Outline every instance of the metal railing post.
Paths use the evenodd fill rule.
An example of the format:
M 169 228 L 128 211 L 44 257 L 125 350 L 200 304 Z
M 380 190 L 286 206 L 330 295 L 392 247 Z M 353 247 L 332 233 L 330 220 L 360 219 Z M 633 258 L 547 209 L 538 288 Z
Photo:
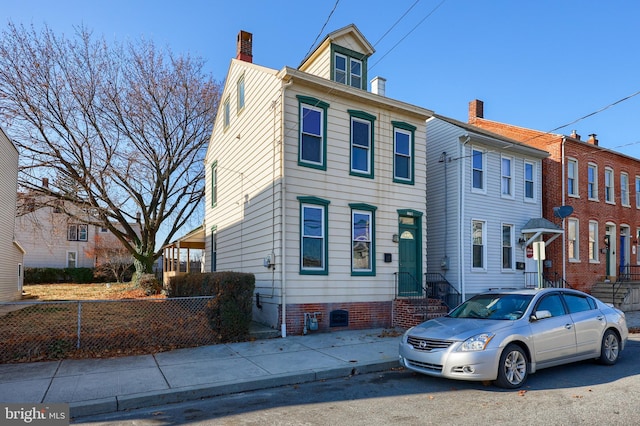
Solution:
M 81 330 L 81 316 L 82 306 L 81 301 L 78 301 L 78 305 L 77 324 L 77 341 L 76 348 L 78 349 L 80 348 Z

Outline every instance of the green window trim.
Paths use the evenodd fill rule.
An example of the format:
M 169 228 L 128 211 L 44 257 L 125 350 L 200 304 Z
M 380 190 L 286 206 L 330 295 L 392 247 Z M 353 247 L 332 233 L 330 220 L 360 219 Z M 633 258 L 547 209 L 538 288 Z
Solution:
M 210 272 L 217 272 L 217 226 L 215 225 L 211 227 L 211 239 L 210 243 L 211 245 L 210 256 L 211 258 L 209 262 L 210 264 Z
M 353 236 L 353 227 L 354 229 L 353 216 L 354 212 L 365 212 L 370 214 L 371 221 L 370 228 L 370 245 L 369 256 L 371 264 L 370 265 L 370 269 L 366 270 L 362 270 L 354 269 L 354 251 L 352 245 L 351 253 L 351 276 L 376 276 L 376 246 L 375 242 L 376 238 L 376 229 L 375 214 L 377 207 L 372 205 L 360 203 L 350 203 L 349 206 L 351 209 L 351 240 L 352 244 L 355 240 Z
M 300 225 L 299 229 L 300 235 L 299 262 L 299 275 L 329 275 L 328 254 L 328 208 L 330 201 L 320 198 L 312 196 L 298 196 L 299 205 Z M 307 267 L 303 266 L 304 256 L 304 206 L 316 207 L 321 208 L 323 212 L 323 228 L 321 253 L 324 261 L 321 267 Z
M 374 179 L 374 154 L 375 136 L 374 123 L 376 119 L 374 115 L 358 110 L 347 110 L 350 116 L 350 156 L 349 169 L 350 175 Z M 353 118 L 354 118 L 369 122 L 369 144 L 367 156 L 368 166 L 368 171 L 363 171 L 353 168 L 354 154 L 353 131 Z
M 368 65 L 367 67 L 368 56 L 344 47 L 333 44 L 331 46 L 331 71 L 330 78 L 332 81 L 336 81 L 335 70 L 335 58 L 337 53 L 350 59 L 354 59 L 361 62 L 361 83 L 359 88 L 365 90 L 367 89 L 367 81 L 368 83 L 367 73 Z M 344 84 L 350 87 L 355 87 L 351 85 L 351 79 L 350 72 L 347 72 L 347 80 Z
M 215 161 L 211 166 L 211 206 L 212 208 L 216 207 L 217 203 L 217 186 L 218 182 L 217 175 L 217 161 Z
M 393 141 L 394 145 L 393 160 L 393 182 L 403 184 L 414 185 L 415 181 L 415 132 L 417 127 L 407 123 L 406 122 L 392 121 L 393 129 Z M 396 159 L 397 155 L 396 144 L 396 129 L 404 130 L 405 132 L 409 132 L 410 136 L 410 151 L 408 155 L 410 156 L 408 168 L 409 167 L 410 178 L 406 178 L 398 177 L 396 173 Z
M 313 168 L 320 170 L 326 171 L 327 136 L 327 111 L 329 107 L 329 104 L 316 98 L 302 95 L 296 95 L 299 103 L 298 110 L 298 123 L 299 129 L 298 134 L 299 138 L 298 149 L 298 166 Z M 302 159 L 303 151 L 303 140 L 302 115 L 303 105 L 307 105 L 317 109 L 322 110 L 322 119 L 320 156 L 322 157 L 319 162 L 312 162 Z

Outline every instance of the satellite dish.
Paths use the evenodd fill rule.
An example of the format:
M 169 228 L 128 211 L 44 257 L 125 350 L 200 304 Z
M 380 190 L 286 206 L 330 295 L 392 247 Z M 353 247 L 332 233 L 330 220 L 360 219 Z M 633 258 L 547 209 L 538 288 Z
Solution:
M 572 206 L 562 206 L 558 207 L 553 207 L 554 215 L 562 220 L 572 214 L 574 210 Z

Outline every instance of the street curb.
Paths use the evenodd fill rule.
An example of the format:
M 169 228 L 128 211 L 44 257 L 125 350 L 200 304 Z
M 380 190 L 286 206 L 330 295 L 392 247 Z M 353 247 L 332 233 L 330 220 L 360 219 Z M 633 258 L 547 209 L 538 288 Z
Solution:
M 200 385 L 156 391 L 139 393 L 123 396 L 71 403 L 70 408 L 70 417 L 75 418 L 149 407 L 195 400 L 237 393 L 332 379 L 367 373 L 389 370 L 399 366 L 398 360 L 394 360 L 342 367 L 326 370 L 311 371 L 301 373 L 276 375 L 265 378 L 251 379 L 223 383 L 212 385 Z

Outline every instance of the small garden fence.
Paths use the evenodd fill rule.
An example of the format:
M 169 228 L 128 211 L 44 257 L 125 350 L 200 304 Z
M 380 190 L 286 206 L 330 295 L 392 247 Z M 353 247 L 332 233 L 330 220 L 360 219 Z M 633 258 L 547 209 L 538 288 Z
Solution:
M 206 312 L 207 304 L 212 300 L 212 296 L 194 297 L 118 300 L 42 301 L 6 302 L 0 304 L 0 343 L 0 363 L 26 362 L 67 358 L 87 358 L 150 353 L 185 347 L 192 347 L 219 343 L 219 337 L 210 326 Z

